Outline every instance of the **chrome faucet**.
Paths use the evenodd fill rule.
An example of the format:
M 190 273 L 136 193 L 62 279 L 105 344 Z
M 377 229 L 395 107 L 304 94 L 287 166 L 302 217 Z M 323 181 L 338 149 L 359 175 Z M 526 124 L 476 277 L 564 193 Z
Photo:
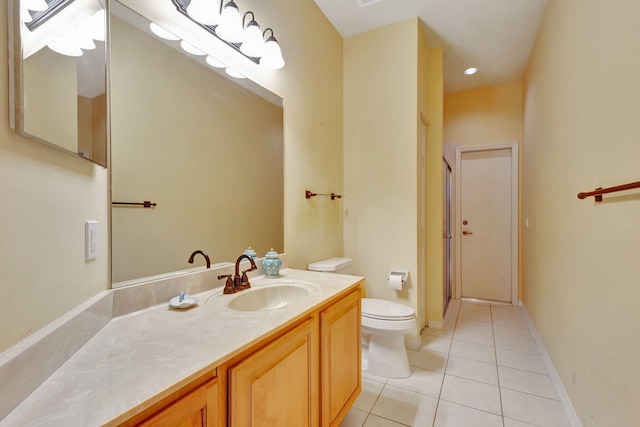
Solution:
M 238 291 L 250 288 L 249 280 L 246 273 L 258 269 L 252 257 L 246 254 L 242 254 L 237 258 L 235 265 L 235 274 L 233 279 L 234 283 L 234 288 Z M 239 274 L 239 263 L 244 259 L 250 260 L 251 267 L 247 270 L 242 271 L 242 275 Z
M 204 251 L 200 250 L 195 250 L 191 255 L 188 261 L 191 264 L 193 264 L 195 255 L 199 254 L 203 256 L 205 258 L 206 262 L 206 268 L 209 269 L 211 265 L 209 256 Z

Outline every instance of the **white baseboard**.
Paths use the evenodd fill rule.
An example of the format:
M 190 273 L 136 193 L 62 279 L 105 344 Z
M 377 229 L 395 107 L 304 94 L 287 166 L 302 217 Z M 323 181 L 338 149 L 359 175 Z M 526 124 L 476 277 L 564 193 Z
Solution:
M 537 345 L 539 351 L 549 372 L 551 378 L 562 401 L 568 416 L 570 422 L 573 427 L 582 427 L 582 425 L 569 397 L 558 373 L 548 353 L 545 348 L 528 312 L 524 303 L 520 300 L 520 305 L 524 311 L 526 320 Z
M 441 321 L 428 320 L 428 327 L 432 329 L 444 329 L 444 323 L 445 322 Z

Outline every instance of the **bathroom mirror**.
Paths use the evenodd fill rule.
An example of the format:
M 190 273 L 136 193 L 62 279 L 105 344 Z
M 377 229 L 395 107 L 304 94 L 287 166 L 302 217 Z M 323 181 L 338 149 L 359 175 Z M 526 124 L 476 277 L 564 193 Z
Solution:
M 197 257 L 194 265 L 186 263 L 192 252 L 199 249 L 207 252 L 212 262 L 233 261 L 250 245 L 262 257 L 271 247 L 280 252 L 283 248 L 283 112 L 281 99 L 245 79 L 240 85 L 207 64 L 203 58 L 187 54 L 180 49 L 178 42 L 159 39 L 149 29 L 150 22 L 138 9 L 145 1 L 111 1 L 110 32 L 111 41 L 110 74 L 111 124 L 111 203 L 155 203 L 155 206 L 116 204 L 112 205 L 112 281 L 114 287 L 135 283 L 156 275 L 171 274 L 204 264 L 204 259 Z
M 8 0 L 9 14 L 10 125 L 21 135 L 67 153 L 86 159 L 103 166 L 107 166 L 107 128 L 105 14 L 105 0 Z

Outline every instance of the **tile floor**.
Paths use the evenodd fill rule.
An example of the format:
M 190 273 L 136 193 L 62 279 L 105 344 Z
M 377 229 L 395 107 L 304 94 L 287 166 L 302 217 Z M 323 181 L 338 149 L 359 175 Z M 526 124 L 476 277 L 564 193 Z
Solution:
M 390 379 L 363 374 L 362 392 L 343 422 L 341 427 L 381 427 L 404 426 L 429 427 L 531 427 L 572 427 L 526 321 L 523 310 L 517 307 L 451 300 L 445 316 L 445 328 L 441 330 L 426 328 L 421 335 L 422 344 L 419 351 L 409 351 L 409 359 L 412 366 L 412 376 L 405 379 Z

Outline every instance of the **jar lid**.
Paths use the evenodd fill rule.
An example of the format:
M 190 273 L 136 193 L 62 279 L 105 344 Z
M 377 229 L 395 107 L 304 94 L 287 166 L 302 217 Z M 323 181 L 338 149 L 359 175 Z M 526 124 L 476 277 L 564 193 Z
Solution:
M 265 256 L 267 258 L 279 258 L 279 256 L 277 252 L 272 248 L 271 249 Z
M 253 258 L 256 258 L 257 256 L 257 252 L 250 247 L 252 246 L 250 246 L 242 253 L 249 256 Z

